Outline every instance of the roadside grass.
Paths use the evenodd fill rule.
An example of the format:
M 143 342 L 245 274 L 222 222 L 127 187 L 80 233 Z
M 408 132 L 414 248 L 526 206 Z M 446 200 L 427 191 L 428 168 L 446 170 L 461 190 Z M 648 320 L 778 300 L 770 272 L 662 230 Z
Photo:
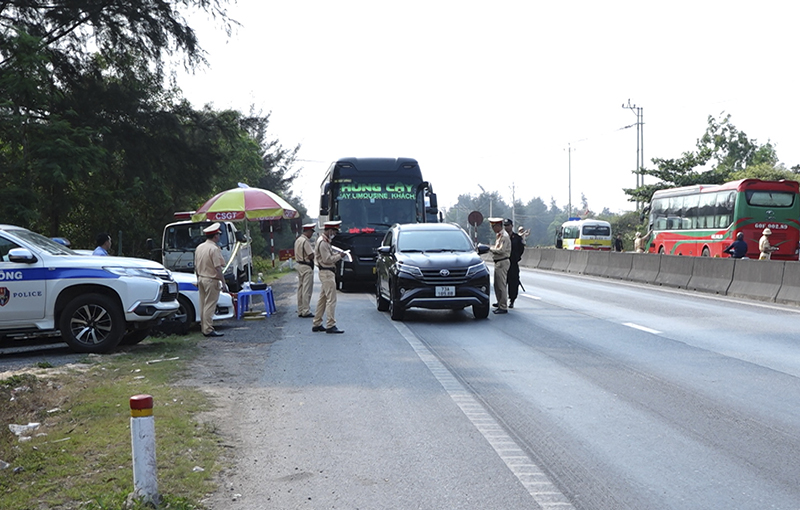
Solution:
M 272 283 L 293 270 L 282 263 L 278 262 L 276 267 L 272 267 L 272 263 L 271 259 L 265 258 L 258 256 L 253 256 L 253 271 L 252 280 L 256 281 L 259 273 L 261 273 L 265 283 L 271 284 Z
M 161 507 L 181 510 L 202 508 L 201 499 L 216 488 L 213 479 L 222 467 L 220 442 L 212 425 L 197 422 L 194 417 L 212 407 L 209 398 L 198 390 L 176 384 L 189 369 L 189 363 L 199 352 L 197 334 L 184 337 L 151 338 L 140 344 L 109 355 L 88 355 L 82 363 L 66 367 L 32 367 L 28 373 L 21 373 L 0 381 L 0 459 L 10 465 L 0 471 L 0 510 L 60 509 L 123 510 L 127 495 L 133 491 L 129 398 L 137 394 L 148 394 L 154 397 L 154 410 L 158 488 L 163 499 Z M 30 439 L 23 442 L 9 430 L 8 424 L 26 425 L 30 422 L 42 423 Z M 132 509 L 144 507 L 137 502 Z

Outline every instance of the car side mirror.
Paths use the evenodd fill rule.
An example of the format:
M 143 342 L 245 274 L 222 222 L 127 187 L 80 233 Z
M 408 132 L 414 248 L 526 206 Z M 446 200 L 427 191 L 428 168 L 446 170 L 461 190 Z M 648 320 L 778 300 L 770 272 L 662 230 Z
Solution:
M 8 251 L 8 261 L 16 263 L 35 263 L 37 260 L 34 254 L 29 250 L 25 248 L 14 248 Z
M 484 244 L 478 244 L 476 248 L 478 254 L 484 254 L 489 252 L 490 250 L 489 246 Z
M 376 249 L 378 253 L 383 255 L 387 255 L 391 254 L 391 246 L 381 246 Z

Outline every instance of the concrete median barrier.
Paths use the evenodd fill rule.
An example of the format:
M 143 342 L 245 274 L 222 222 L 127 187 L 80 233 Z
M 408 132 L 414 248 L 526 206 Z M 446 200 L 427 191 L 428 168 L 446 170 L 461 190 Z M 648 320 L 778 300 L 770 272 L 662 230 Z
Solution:
M 520 264 L 521 267 L 533 268 L 537 268 L 539 264 L 541 257 L 541 252 L 542 250 L 534 248 L 526 248 L 521 259 Z
M 699 257 L 690 257 L 666 255 L 662 255 L 658 274 L 655 280 L 655 284 L 679 288 L 686 288 L 691 278 L 695 261 Z
M 781 287 L 784 274 L 785 262 L 781 261 L 739 259 L 734 262 L 733 278 L 727 294 L 731 296 L 768 301 L 775 301 Z
M 567 272 L 572 273 L 580 274 L 584 274 L 588 261 L 590 251 L 573 251 L 570 256 L 569 264 L 567 268 Z
M 553 265 L 556 255 L 560 250 L 552 249 L 542 249 L 541 252 L 540 263 L 539 261 L 538 269 L 544 269 L 548 270 L 552 269 Z
M 566 272 L 567 268 L 569 265 L 573 251 L 569 250 L 555 250 L 555 257 L 551 269 L 559 271 Z
M 776 302 L 786 304 L 800 305 L 800 263 L 794 262 L 785 262 L 781 288 L 778 293 L 776 298 Z
M 587 262 L 584 274 L 596 276 L 603 276 L 607 270 L 609 262 L 609 257 L 613 254 L 608 251 L 590 251 L 592 252 L 587 252 L 588 256 Z
M 728 259 L 700 257 L 695 259 L 692 271 L 692 276 L 687 284 L 686 289 L 691 290 L 716 294 L 726 295 L 732 280 L 735 260 Z
M 658 275 L 661 259 L 661 255 L 649 254 L 636 254 L 632 259 L 631 269 L 626 279 L 641 283 L 654 283 Z
M 608 264 L 606 270 L 601 276 L 617 279 L 627 279 L 632 267 L 633 258 L 638 255 L 632 253 L 611 253 L 608 259 Z

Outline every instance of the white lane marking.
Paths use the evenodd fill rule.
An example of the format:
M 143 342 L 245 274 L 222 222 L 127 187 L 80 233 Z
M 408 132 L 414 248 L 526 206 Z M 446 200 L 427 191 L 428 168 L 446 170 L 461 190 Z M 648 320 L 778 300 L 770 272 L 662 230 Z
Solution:
M 535 463 L 504 430 L 501 426 L 472 395 L 416 336 L 407 326 L 399 322 L 390 322 L 407 341 L 454 401 L 491 446 L 540 507 L 546 510 L 552 509 L 575 510 L 570 502 Z
M 623 323 L 624 326 L 630 327 L 635 329 L 653 334 L 657 334 L 656 335 L 661 333 L 660 331 L 656 330 L 632 323 L 628 322 L 629 323 Z
M 522 293 L 521 296 L 531 299 L 536 300 L 540 300 L 543 298 L 535 296 L 527 294 L 528 293 Z

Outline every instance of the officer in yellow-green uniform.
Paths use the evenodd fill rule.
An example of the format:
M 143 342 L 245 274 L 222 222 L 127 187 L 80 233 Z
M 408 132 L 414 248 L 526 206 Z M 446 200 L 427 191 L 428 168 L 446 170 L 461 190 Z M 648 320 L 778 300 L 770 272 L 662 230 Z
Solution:
M 508 299 L 507 276 L 510 265 L 511 245 L 510 237 L 503 226 L 503 218 L 489 218 L 492 230 L 496 233 L 496 239 L 495 243 L 490 249 L 494 263 L 494 289 L 497 302 L 493 305 L 497 308 L 493 311 L 496 314 L 504 314 L 508 313 Z
M 303 232 L 298 237 L 294 245 L 294 255 L 297 266 L 296 270 L 298 275 L 297 302 L 297 312 L 299 317 L 304 318 L 314 317 L 310 310 L 310 302 L 313 289 L 314 261 L 314 249 L 310 239 L 314 233 L 315 227 L 315 223 L 303 225 Z
M 331 242 L 339 230 L 342 221 L 330 221 L 323 224 L 324 231 L 316 242 L 314 259 L 319 269 L 319 277 L 321 284 L 321 290 L 317 303 L 311 331 L 318 332 L 324 331 L 330 334 L 337 334 L 345 332 L 336 327 L 335 312 L 337 299 L 335 278 L 336 264 L 344 257 L 347 252 L 336 251 L 332 246 Z M 327 313 L 326 327 L 322 325 L 323 317 Z

